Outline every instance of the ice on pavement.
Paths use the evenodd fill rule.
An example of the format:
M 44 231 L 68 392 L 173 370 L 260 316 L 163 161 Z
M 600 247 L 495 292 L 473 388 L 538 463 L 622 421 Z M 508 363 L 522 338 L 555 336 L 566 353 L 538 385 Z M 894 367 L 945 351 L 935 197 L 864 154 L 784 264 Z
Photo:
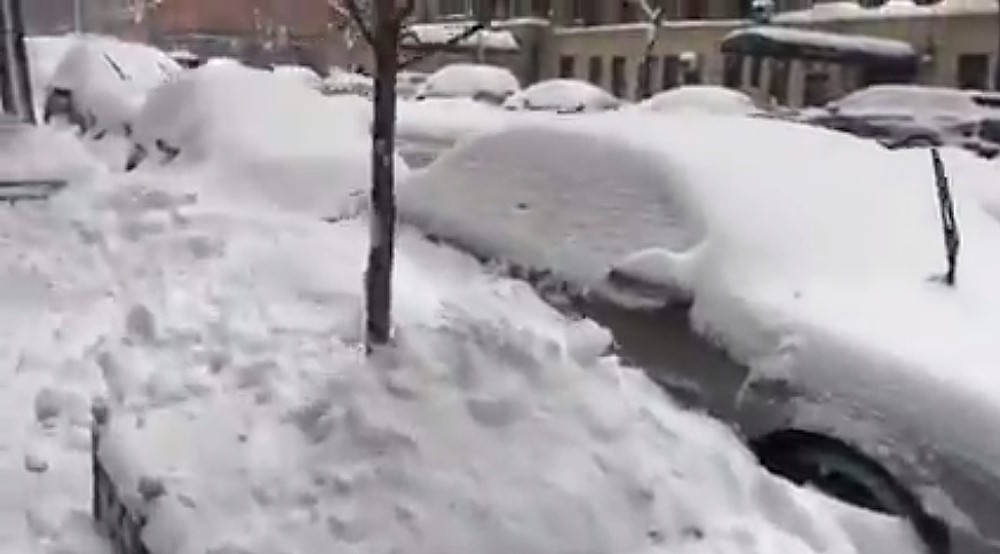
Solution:
M 775 552 L 904 552 L 917 549 L 902 523 L 847 508 L 768 475 L 722 424 L 675 407 L 642 373 L 600 356 L 610 337 L 590 322 L 567 320 L 545 305 L 525 284 L 491 275 L 469 258 L 405 232 L 401 237 L 395 285 L 398 348 L 368 359 L 361 354 L 361 284 L 367 229 L 360 220 L 330 226 L 278 210 L 253 212 L 198 195 L 206 187 L 162 171 L 80 182 L 45 206 L 0 211 L 0 249 L 4 270 L 2 408 L 4 414 L 0 550 L 11 552 L 99 553 L 85 522 L 89 503 L 89 398 L 99 394 L 111 404 L 115 413 L 103 455 L 129 494 L 142 476 L 163 481 L 169 493 L 150 506 L 146 537 L 160 554 L 218 551 L 308 553 L 346 548 L 367 552 Z

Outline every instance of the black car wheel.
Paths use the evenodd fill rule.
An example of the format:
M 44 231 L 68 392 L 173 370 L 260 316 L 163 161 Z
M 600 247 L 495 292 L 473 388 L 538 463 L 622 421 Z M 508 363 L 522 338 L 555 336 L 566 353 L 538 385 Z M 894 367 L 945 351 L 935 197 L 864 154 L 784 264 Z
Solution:
M 764 466 L 772 472 L 798 484 L 808 484 L 828 495 L 850 504 L 873 511 L 904 518 L 912 522 L 918 534 L 933 554 L 948 554 L 950 547 L 949 533 L 945 524 L 927 514 L 917 499 L 880 465 L 839 440 L 806 433 L 787 432 L 777 434 L 756 442 L 752 446 Z

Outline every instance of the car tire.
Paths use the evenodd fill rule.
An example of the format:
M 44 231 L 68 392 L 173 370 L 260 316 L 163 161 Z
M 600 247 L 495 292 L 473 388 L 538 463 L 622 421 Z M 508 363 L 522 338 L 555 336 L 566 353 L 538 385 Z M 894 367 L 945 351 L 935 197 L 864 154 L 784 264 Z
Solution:
M 932 554 L 947 554 L 950 550 L 949 533 L 946 524 L 926 513 L 916 497 L 912 494 L 879 464 L 842 441 L 818 435 L 788 430 L 754 442 L 751 446 L 763 465 L 771 472 L 798 484 L 810 485 L 828 495 L 855 506 L 909 520 Z

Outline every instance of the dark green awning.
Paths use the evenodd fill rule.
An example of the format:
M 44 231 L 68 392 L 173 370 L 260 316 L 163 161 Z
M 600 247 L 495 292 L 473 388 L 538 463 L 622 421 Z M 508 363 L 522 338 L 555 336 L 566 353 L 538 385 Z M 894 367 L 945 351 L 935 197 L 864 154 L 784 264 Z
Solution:
M 860 35 L 850 35 L 772 25 L 759 25 L 730 32 L 721 42 L 722 53 L 777 58 L 788 58 L 843 63 L 851 63 L 871 66 L 916 67 L 919 58 L 913 47 L 906 42 Z

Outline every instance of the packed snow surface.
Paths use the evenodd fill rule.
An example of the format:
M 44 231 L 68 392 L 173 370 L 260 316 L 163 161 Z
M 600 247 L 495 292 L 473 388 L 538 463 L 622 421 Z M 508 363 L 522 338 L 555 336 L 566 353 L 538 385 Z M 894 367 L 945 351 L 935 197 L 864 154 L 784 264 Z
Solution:
M 299 65 L 278 65 L 273 68 L 272 72 L 275 76 L 288 79 L 292 82 L 300 83 L 313 90 L 321 90 L 323 83 L 323 78 L 311 68 Z
M 751 115 L 761 111 L 749 96 L 742 92 L 722 87 L 710 85 L 687 85 L 659 93 L 641 103 L 639 107 L 657 112 L 670 113 L 695 113 L 723 115 Z
M 441 97 L 448 98 L 475 98 L 484 97 L 500 103 L 510 95 L 520 90 L 520 85 L 516 77 L 508 69 L 491 65 L 459 63 L 446 66 L 431 74 L 420 88 L 417 96 L 427 98 Z
M 370 140 L 368 130 L 370 103 L 358 98 L 328 98 L 300 84 L 264 71 L 233 64 L 205 65 L 186 72 L 152 92 L 135 126 L 135 142 L 148 152 L 145 168 L 167 163 L 172 167 L 214 173 L 212 189 L 205 192 L 321 217 L 336 217 L 345 211 L 344 199 L 351 195 L 362 196 L 370 180 Z M 163 144 L 180 152 L 173 161 L 163 150 Z M 398 160 L 400 176 L 406 171 Z
M 996 361 L 1000 356 L 995 334 L 1000 325 L 1000 225 L 983 210 L 987 202 L 966 183 L 953 187 L 962 242 L 957 287 L 949 288 L 936 281 L 946 267 L 939 211 L 930 156 L 908 157 L 846 135 L 789 123 L 746 118 L 679 116 L 650 119 L 635 113 L 617 113 L 507 129 L 466 141 L 409 182 L 399 199 L 402 217 L 436 236 L 453 240 L 481 255 L 552 271 L 584 287 L 599 287 L 612 268 L 638 265 L 644 279 L 692 300 L 691 327 L 752 369 L 750 380 L 780 381 L 807 393 L 788 406 L 794 423 L 811 431 L 842 436 L 896 470 L 924 472 L 926 459 L 950 458 L 978 482 L 975 492 L 995 499 L 1000 491 L 1000 445 L 978 439 L 989 434 L 1000 418 Z M 911 484 L 933 512 L 955 521 L 967 522 L 940 493 L 938 478 L 921 474 Z M 996 533 L 996 510 L 978 511 L 984 532 Z M 952 180 L 968 179 L 972 172 L 958 169 Z M 788 151 L 795 151 L 796 164 L 785 163 Z
M 614 109 L 621 105 L 622 101 L 600 88 L 588 82 L 574 79 L 550 79 L 532 85 L 525 89 L 510 96 L 504 103 L 504 108 L 512 110 L 549 111 L 568 113 L 596 112 Z

